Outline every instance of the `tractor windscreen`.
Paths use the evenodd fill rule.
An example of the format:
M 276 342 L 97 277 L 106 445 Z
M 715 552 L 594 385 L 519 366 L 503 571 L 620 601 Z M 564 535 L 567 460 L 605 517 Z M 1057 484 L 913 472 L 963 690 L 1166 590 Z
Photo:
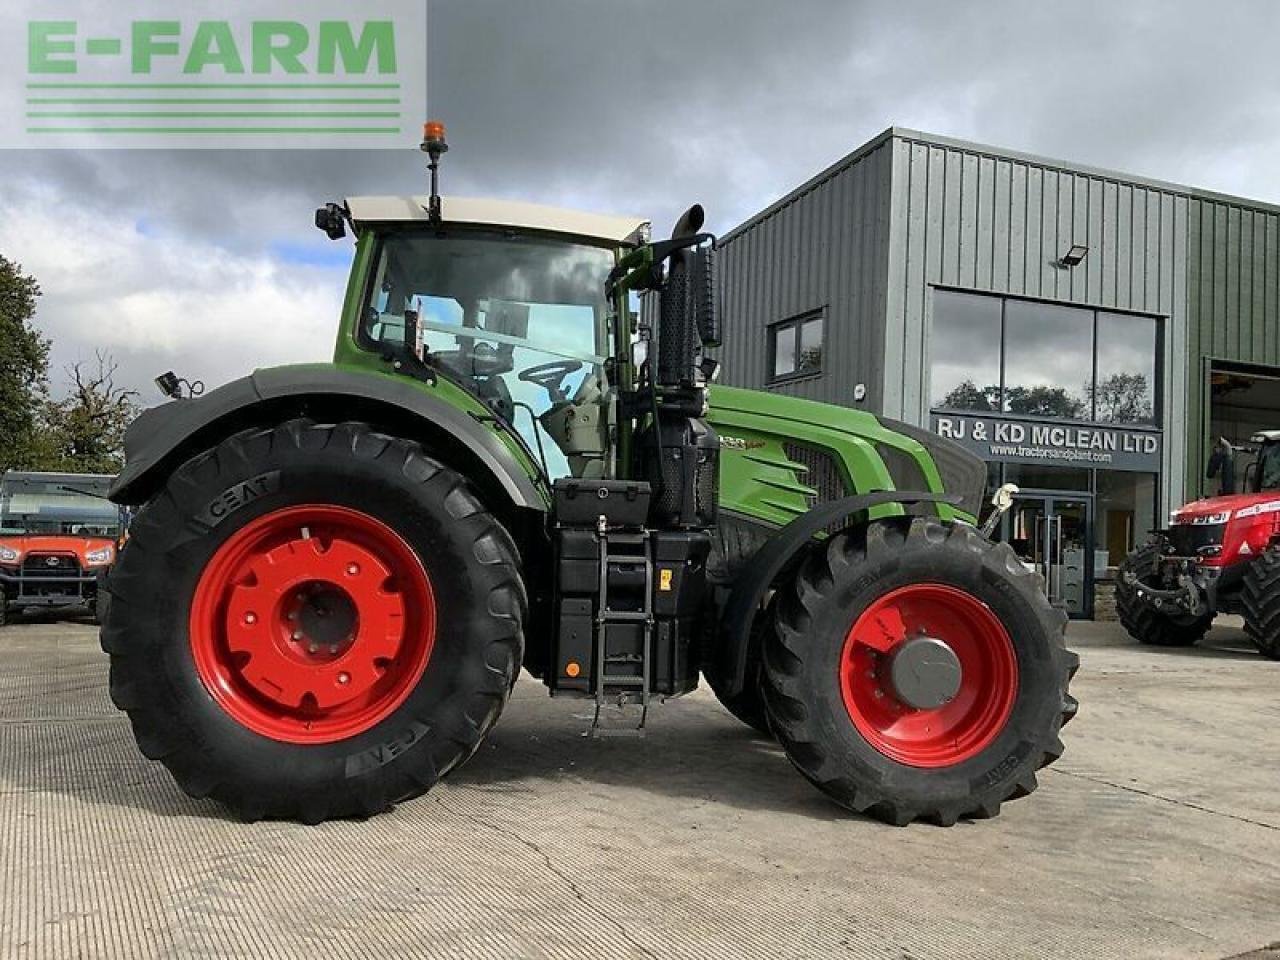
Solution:
M 1257 480 L 1259 492 L 1264 492 L 1280 490 L 1280 443 L 1274 442 L 1264 445 L 1259 455 L 1257 469 Z
M 532 447 L 543 450 L 551 476 L 569 474 L 569 463 L 557 443 L 551 443 L 539 419 L 560 404 L 597 402 L 605 387 L 603 365 L 607 352 L 604 283 L 615 261 L 611 249 L 475 230 L 432 232 L 392 232 L 384 237 L 365 315 L 364 336 L 393 353 L 409 351 L 463 383 L 496 412 L 512 423 Z

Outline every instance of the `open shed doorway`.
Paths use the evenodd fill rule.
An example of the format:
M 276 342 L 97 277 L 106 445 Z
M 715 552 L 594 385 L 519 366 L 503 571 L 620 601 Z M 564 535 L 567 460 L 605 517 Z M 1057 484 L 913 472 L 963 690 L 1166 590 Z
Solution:
M 1280 368 L 1212 361 L 1209 373 L 1210 399 L 1208 415 L 1209 434 L 1206 458 L 1212 455 L 1216 446 L 1225 438 L 1236 448 L 1243 447 L 1257 431 L 1280 429 Z M 1234 487 L 1237 492 L 1243 480 L 1245 465 L 1253 457 L 1243 452 L 1235 456 L 1234 473 Z M 1220 477 L 1203 480 L 1203 490 L 1208 496 L 1223 492 Z

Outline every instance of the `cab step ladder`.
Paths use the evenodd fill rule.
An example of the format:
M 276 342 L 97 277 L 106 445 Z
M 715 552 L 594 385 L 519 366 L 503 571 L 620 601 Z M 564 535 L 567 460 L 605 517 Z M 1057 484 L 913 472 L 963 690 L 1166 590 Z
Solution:
M 653 600 L 654 567 L 648 530 L 612 530 L 601 516 L 596 529 L 599 551 L 599 590 L 596 622 L 594 659 L 597 666 L 595 684 L 595 711 L 590 733 L 595 738 L 626 736 L 643 737 L 650 699 L 652 643 L 654 629 Z M 611 563 L 644 564 L 643 602 L 640 610 L 613 610 L 610 603 L 609 572 Z M 610 649 L 609 625 L 637 622 L 641 628 L 640 653 L 617 653 Z M 620 707 L 637 702 L 642 708 L 639 723 L 634 727 L 610 727 L 601 725 L 601 708 L 613 702 Z M 638 664 L 639 676 L 632 672 Z

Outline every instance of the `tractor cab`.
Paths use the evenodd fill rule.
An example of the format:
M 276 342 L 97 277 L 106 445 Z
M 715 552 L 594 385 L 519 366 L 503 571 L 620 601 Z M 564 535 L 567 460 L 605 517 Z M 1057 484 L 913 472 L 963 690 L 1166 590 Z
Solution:
M 1256 459 L 1247 465 L 1245 473 L 1245 491 L 1255 494 L 1280 491 L 1280 430 L 1265 430 L 1254 434 L 1251 439 L 1257 450 Z
M 366 279 L 358 293 L 360 308 L 347 335 L 359 349 L 446 377 L 470 393 L 521 437 L 548 477 L 602 477 L 612 474 L 609 407 L 618 377 L 605 286 L 620 257 L 647 233 L 648 223 L 638 218 L 591 215 L 528 203 L 439 197 L 440 221 L 431 221 L 431 198 L 349 198 L 346 207 L 361 244 L 369 248 Z

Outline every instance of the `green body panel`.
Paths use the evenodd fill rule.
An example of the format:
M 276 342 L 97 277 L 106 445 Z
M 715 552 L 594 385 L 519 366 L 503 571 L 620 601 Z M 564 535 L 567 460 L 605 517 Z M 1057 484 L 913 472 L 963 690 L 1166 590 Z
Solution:
M 875 446 L 890 446 L 914 458 L 927 482 L 927 492 L 945 492 L 933 459 L 920 443 L 888 428 L 870 413 L 788 396 L 717 385 L 711 388 L 708 420 L 721 436 L 720 502 L 723 509 L 782 526 L 810 510 L 818 491 L 805 483 L 809 468 L 788 458 L 783 445 L 792 443 L 827 452 L 837 463 L 849 495 L 895 489 L 894 480 Z M 900 515 L 905 511 L 899 504 L 888 504 L 869 511 L 872 518 Z M 938 515 L 945 519 L 967 517 L 946 504 L 937 504 Z

